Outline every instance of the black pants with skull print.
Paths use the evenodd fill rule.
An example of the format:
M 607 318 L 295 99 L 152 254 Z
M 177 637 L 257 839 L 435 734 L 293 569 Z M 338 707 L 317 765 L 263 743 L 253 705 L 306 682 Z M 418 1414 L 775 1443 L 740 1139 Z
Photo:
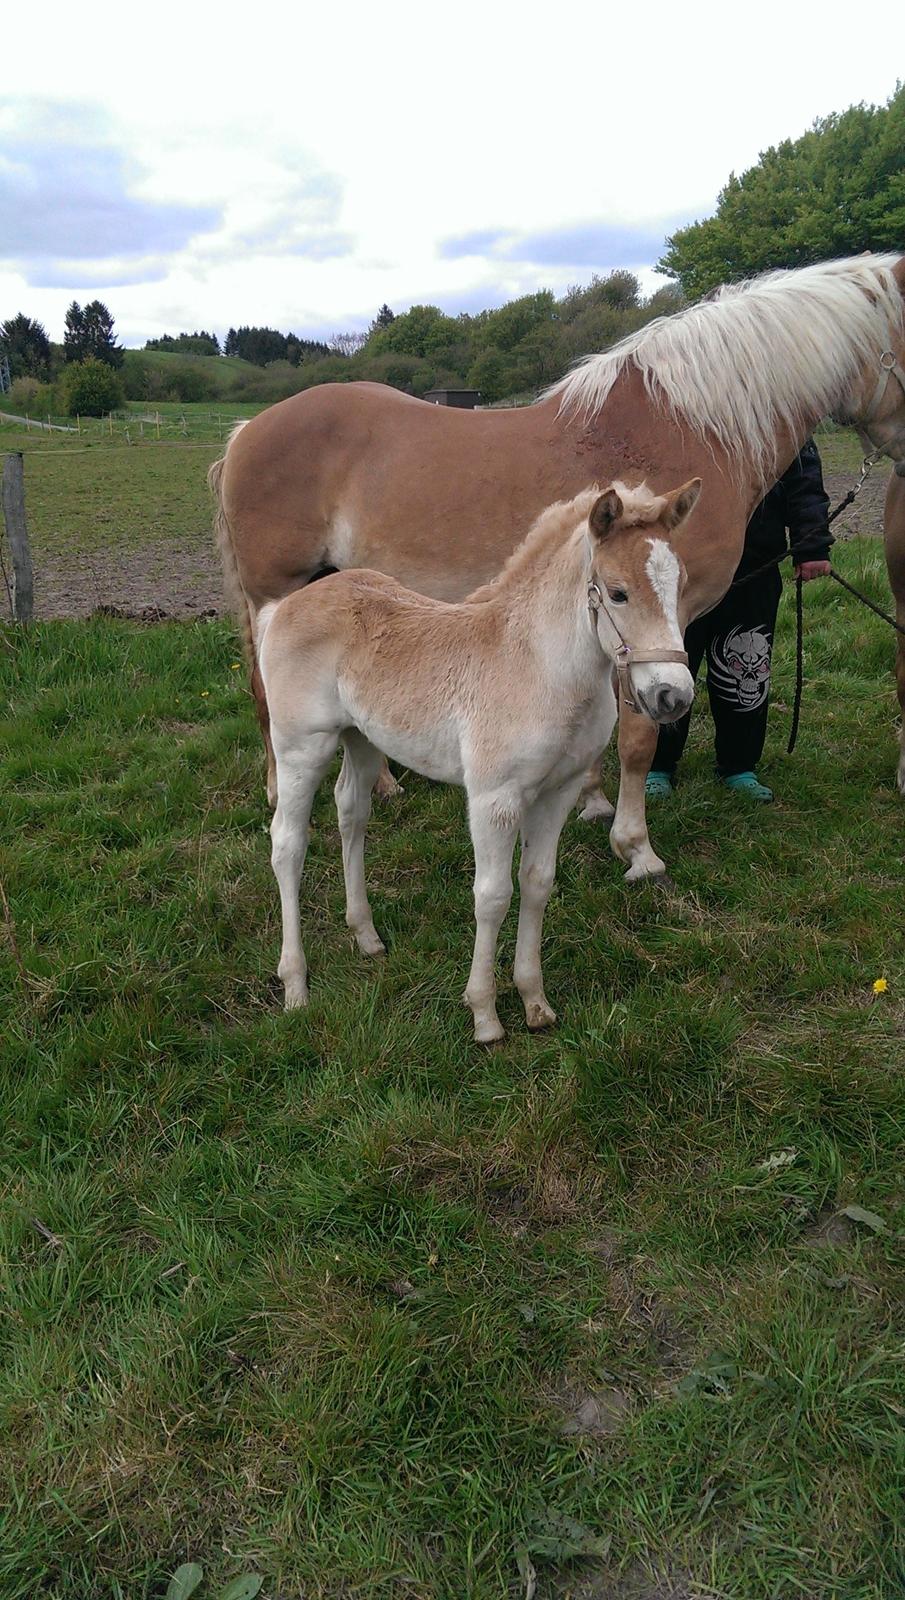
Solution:
M 772 644 L 783 579 L 776 567 L 729 592 L 711 612 L 691 623 L 684 636 L 690 670 L 695 679 L 705 655 L 709 702 L 715 726 L 716 768 L 722 777 L 755 770 L 762 755 L 766 736 Z M 690 724 L 690 712 L 679 721 L 661 726 L 652 770 L 673 774 L 686 744 Z

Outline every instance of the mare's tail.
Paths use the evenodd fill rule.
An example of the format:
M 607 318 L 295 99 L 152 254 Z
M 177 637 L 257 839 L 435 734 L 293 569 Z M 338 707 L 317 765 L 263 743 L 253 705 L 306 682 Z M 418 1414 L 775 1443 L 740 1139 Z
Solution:
M 250 669 L 253 673 L 257 665 L 251 609 L 240 576 L 229 523 L 223 506 L 221 480 L 229 447 L 243 423 L 231 432 L 223 456 L 216 460 L 208 470 L 207 481 L 216 500 L 214 524 L 214 536 L 220 558 L 226 595 L 240 628 Z

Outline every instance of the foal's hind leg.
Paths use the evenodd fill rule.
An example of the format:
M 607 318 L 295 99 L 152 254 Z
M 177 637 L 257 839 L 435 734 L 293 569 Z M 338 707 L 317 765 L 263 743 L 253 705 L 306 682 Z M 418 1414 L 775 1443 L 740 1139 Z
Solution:
M 282 919 L 282 944 L 278 974 L 284 985 L 286 1010 L 308 1003 L 307 967 L 301 941 L 299 906 L 299 885 L 308 842 L 310 812 L 316 792 L 337 747 L 339 734 L 313 734 L 302 739 L 297 747 L 276 760 L 278 800 L 271 826 L 272 850 L 271 862 L 280 892 Z
M 360 950 L 365 954 L 376 955 L 384 953 L 385 948 L 375 929 L 366 889 L 364 871 L 364 840 L 371 809 L 372 789 L 384 761 L 380 752 L 356 730 L 349 729 L 344 737 L 345 753 L 342 767 L 334 791 L 341 836 L 346 897 L 346 922 L 355 935 Z
M 541 939 L 544 914 L 555 879 L 558 844 L 562 828 L 585 780 L 580 778 L 554 794 L 544 796 L 528 809 L 522 823 L 522 848 L 519 875 L 520 903 L 514 972 L 514 978 L 525 1007 L 527 1026 L 534 1032 L 556 1022 L 556 1014 L 549 1005 L 544 990 L 541 962 Z
M 268 803 L 273 810 L 277 803 L 277 788 L 276 761 L 270 731 L 270 717 L 263 680 L 258 663 L 255 661 L 252 668 L 251 681 L 251 688 L 266 753 L 266 788 Z

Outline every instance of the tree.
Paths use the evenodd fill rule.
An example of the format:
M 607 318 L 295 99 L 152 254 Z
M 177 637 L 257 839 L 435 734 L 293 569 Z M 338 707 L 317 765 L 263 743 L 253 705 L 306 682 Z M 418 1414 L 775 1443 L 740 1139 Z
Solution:
M 124 399 L 122 383 L 118 375 L 109 364 L 94 357 L 89 357 L 79 362 L 71 362 L 67 368 L 64 380 L 64 390 L 68 414 L 95 417 L 102 416 L 122 406 Z
M 168 335 L 146 341 L 145 349 L 185 355 L 220 355 L 219 341 L 216 335 L 202 330 L 190 334 L 183 332 L 174 338 Z
M 112 367 L 121 367 L 124 353 L 122 347 L 117 345 L 113 332 L 114 320 L 105 304 L 95 299 L 82 307 L 74 300 L 68 308 L 65 318 L 64 355 L 67 363 L 80 362 L 90 358 L 103 362 Z
M 900 249 L 905 238 L 905 85 L 900 85 L 884 107 L 858 105 L 820 120 L 797 141 L 785 141 L 763 153 L 757 165 L 738 177 L 733 173 L 719 196 L 715 216 L 680 230 L 670 238 L 658 269 L 679 280 L 685 295 L 695 299 L 717 285 L 772 268 L 793 268 L 841 255 Z
M 43 381 L 50 376 L 51 346 L 45 330 L 40 323 L 20 313 L 0 325 L 0 352 L 8 357 L 12 379 L 28 376 Z
M 391 323 L 370 337 L 368 343 L 369 352 L 378 353 L 385 350 L 423 358 L 432 356 L 435 350 L 456 341 L 460 332 L 456 319 L 446 316 L 438 307 L 430 305 L 415 305 L 406 313 L 394 317 Z
M 329 348 L 332 353 L 348 357 L 356 355 L 363 347 L 367 341 L 367 334 L 359 332 L 349 332 L 347 333 L 334 333 L 331 338 Z
M 395 314 L 385 302 L 380 308 L 369 328 L 369 335 L 374 332 L 386 329 L 395 319 Z

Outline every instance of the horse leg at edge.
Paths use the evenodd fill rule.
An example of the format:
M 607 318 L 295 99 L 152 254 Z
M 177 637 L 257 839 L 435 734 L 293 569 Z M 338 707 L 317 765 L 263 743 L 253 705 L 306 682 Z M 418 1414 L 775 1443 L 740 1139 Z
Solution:
M 385 948 L 374 926 L 366 889 L 364 867 L 364 841 L 372 803 L 372 789 L 384 759 L 376 748 L 356 730 L 350 728 L 344 736 L 345 750 L 343 763 L 334 791 L 341 837 L 346 900 L 346 923 L 355 935 L 360 950 L 367 955 L 385 954 Z
M 665 875 L 666 867 L 651 846 L 646 821 L 645 784 L 657 742 L 657 728 L 650 719 L 629 709 L 620 700 L 618 744 L 621 768 L 621 775 L 615 819 L 609 835 L 611 848 L 618 859 L 628 864 L 625 881 L 634 882 Z
M 512 892 L 512 859 L 518 823 L 518 811 L 499 796 L 483 796 L 479 799 L 469 794 L 469 821 L 475 860 L 474 892 L 476 933 L 472 964 L 464 998 L 473 1013 L 475 1041 L 490 1044 L 498 1041 L 505 1036 L 496 1011 L 495 955 L 499 930 L 510 903 Z
M 285 1009 L 292 1009 L 308 1002 L 307 965 L 301 941 L 299 903 L 299 886 L 308 843 L 310 815 L 314 797 L 338 744 L 338 733 L 310 735 L 301 746 L 276 760 L 278 801 L 271 825 L 272 852 L 271 863 L 279 888 L 282 918 L 282 942 L 278 973 L 285 990 Z
M 543 797 L 528 809 L 522 823 L 522 845 L 519 875 L 520 904 L 514 970 L 514 980 L 523 1000 L 528 1029 L 536 1031 L 556 1023 L 556 1015 L 547 1000 L 544 990 L 541 960 L 541 941 L 544 914 L 554 882 L 559 838 L 567 816 L 585 779 L 579 779 L 552 795 Z

